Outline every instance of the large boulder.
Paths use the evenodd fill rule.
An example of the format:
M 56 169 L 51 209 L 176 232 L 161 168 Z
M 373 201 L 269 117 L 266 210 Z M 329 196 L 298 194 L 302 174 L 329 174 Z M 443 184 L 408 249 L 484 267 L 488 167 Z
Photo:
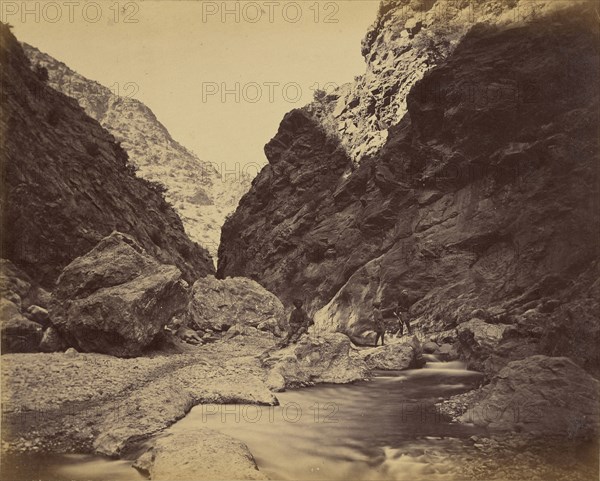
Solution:
M 194 328 L 202 330 L 210 329 L 214 331 L 223 331 L 236 324 L 256 327 L 266 321 L 270 323 L 273 327 L 281 325 L 284 317 L 284 307 L 279 299 L 256 282 L 250 279 L 239 277 L 223 279 L 217 279 L 213 276 L 208 276 L 195 281 L 192 290 L 192 296 L 188 311 L 188 323 Z
M 402 370 L 417 367 L 416 351 L 412 345 L 403 343 L 394 343 L 383 346 L 367 349 L 360 351 L 359 355 L 366 363 L 370 369 L 385 370 Z
M 296 344 L 274 353 L 264 361 L 266 365 L 272 367 L 269 377 L 274 379 L 278 373 L 285 381 L 285 388 L 310 385 L 318 383 L 347 383 L 363 379 L 368 376 L 368 368 L 365 362 L 353 352 L 351 340 L 345 335 L 340 333 L 331 333 L 319 336 L 305 335 Z
M 597 437 L 599 417 L 598 395 L 600 388 L 600 382 L 575 364 L 570 358 L 536 355 L 521 360 L 513 361 L 503 368 L 482 391 L 482 396 L 477 404 L 462 415 L 461 420 L 496 429 L 512 431 L 524 431 L 539 435 L 556 435 L 570 437 Z
M 69 344 L 84 352 L 98 352 L 123 357 L 132 357 L 140 354 L 153 340 L 175 314 L 184 310 L 188 300 L 186 285 L 178 268 L 160 264 L 146 253 L 144 249 L 130 236 L 117 232 L 113 232 L 88 253 L 76 259 L 64 269 L 58 280 L 50 310 L 50 314 L 54 325 Z
M 240 441 L 219 432 L 204 428 L 191 431 L 172 432 L 157 440 L 151 449 L 138 458 L 134 466 L 153 480 L 166 481 L 192 481 L 222 479 L 240 479 L 257 480 L 268 479 L 258 469 L 254 459 L 247 446 Z

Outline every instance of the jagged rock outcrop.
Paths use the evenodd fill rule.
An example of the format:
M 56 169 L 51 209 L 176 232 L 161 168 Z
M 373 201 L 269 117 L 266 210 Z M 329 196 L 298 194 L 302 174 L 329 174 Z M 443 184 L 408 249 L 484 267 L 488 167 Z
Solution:
M 587 373 L 568 358 L 537 355 L 511 362 L 492 379 L 491 383 L 483 388 L 479 401 L 460 417 L 462 421 L 513 432 L 528 432 L 538 435 L 556 435 L 568 438 L 586 438 L 596 439 L 600 421 L 598 399 L 600 382 Z
M 240 172 L 234 176 L 221 172 L 221 167 L 199 159 L 196 155 L 174 140 L 166 128 L 156 117 L 150 108 L 135 98 L 138 86 L 132 82 L 112 85 L 112 90 L 75 72 L 63 63 L 27 44 L 23 44 L 24 51 L 33 65 L 46 68 L 48 72 L 48 85 L 68 96 L 76 99 L 88 115 L 97 121 L 113 135 L 127 153 L 131 162 L 137 169 L 137 175 L 145 179 L 162 184 L 166 187 L 165 197 L 172 205 L 181 218 L 189 236 L 208 250 L 212 256 L 216 257 L 221 227 L 227 215 L 235 209 L 240 198 L 248 189 L 252 179 Z
M 187 323 L 195 329 L 203 331 L 208 330 L 222 332 L 236 324 L 255 328 L 260 324 L 266 322 L 274 328 L 282 323 L 284 315 L 283 305 L 279 299 L 256 282 L 250 279 L 238 278 L 217 279 L 213 276 L 208 276 L 195 282 L 192 289 L 192 296 L 187 312 Z
M 361 51 L 366 63 L 366 71 L 351 83 L 345 84 L 331 92 L 321 93 L 307 109 L 318 118 L 328 131 L 338 136 L 342 144 L 354 162 L 360 162 L 364 157 L 378 153 L 385 144 L 389 134 L 388 129 L 399 122 L 407 111 L 407 97 L 411 89 L 428 71 L 444 62 L 451 54 L 471 27 L 477 23 L 486 23 L 503 26 L 534 19 L 544 14 L 573 5 L 573 1 L 553 0 L 531 2 L 527 0 L 478 0 L 474 1 L 420 0 L 382 0 L 376 19 L 361 43 Z
M 275 138 L 264 148 L 270 163 L 253 182 L 253 186 L 223 229 L 218 275 L 247 276 L 257 280 L 286 303 L 296 296 L 304 297 L 319 329 L 343 331 L 355 339 L 366 336 L 371 329 L 372 302 L 381 301 L 384 308 L 395 305 L 400 289 L 408 289 L 412 302 L 411 317 L 421 331 L 447 331 L 470 319 L 475 308 L 484 308 L 491 323 L 515 324 L 514 335 L 497 346 L 501 358 L 496 366 L 538 352 L 570 355 L 589 370 L 600 364 L 591 343 L 600 340 L 599 323 L 592 299 L 598 288 L 598 137 L 598 92 L 594 85 L 599 67 L 594 45 L 598 28 L 590 5 L 576 5 L 568 9 L 502 25 L 475 25 L 446 58 L 414 85 L 407 97 L 408 113 L 391 129 L 383 149 L 354 167 L 338 140 L 307 110 L 295 110 L 285 117 Z M 551 335 L 558 325 L 565 336 Z M 524 314 L 535 307 L 539 315 Z
M 181 272 L 174 266 L 160 264 L 146 253 L 132 237 L 116 232 L 101 241 L 96 247 L 82 257 L 78 257 L 66 267 L 58 279 L 51 306 L 52 323 L 67 342 L 79 351 L 104 353 L 122 357 L 133 357 L 139 355 L 155 338 L 169 322 L 174 315 L 183 312 L 189 300 L 187 284 L 181 277 Z
M 85 114 L 76 101 L 56 91 L 37 76 L 18 42 L 6 26 L 2 25 L 0 52 L 2 90 L 0 125 L 3 143 L 1 215 L 2 219 L 2 255 L 21 268 L 43 287 L 50 287 L 67 264 L 93 247 L 104 237 L 116 230 L 133 235 L 150 254 L 163 263 L 176 265 L 190 282 L 214 271 L 212 261 L 206 251 L 188 238 L 178 216 L 161 195 L 162 187 L 136 177 L 126 153 L 98 123 Z

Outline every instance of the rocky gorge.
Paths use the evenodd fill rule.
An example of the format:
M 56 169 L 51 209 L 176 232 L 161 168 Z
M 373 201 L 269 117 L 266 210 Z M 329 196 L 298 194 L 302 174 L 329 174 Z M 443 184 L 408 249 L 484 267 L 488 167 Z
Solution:
M 288 113 L 265 150 L 269 160 L 222 228 L 217 272 L 208 248 L 216 230 L 204 227 L 205 204 L 191 202 L 189 194 L 216 199 L 213 186 L 188 173 L 203 163 L 176 142 L 141 102 L 127 103 L 31 46 L 19 44 L 6 25 L 0 24 L 2 77 L 2 257 L 0 274 L 3 474 L 18 480 L 44 478 L 30 466 L 58 454 L 94 455 L 96 460 L 120 459 L 135 467 L 125 479 L 185 480 L 232 479 L 300 479 L 297 471 L 277 471 L 263 456 L 292 456 L 278 445 L 290 445 L 298 463 L 320 460 L 302 479 L 324 479 L 347 461 L 356 479 L 589 480 L 598 477 L 599 390 L 598 171 L 598 12 L 590 2 L 523 2 L 518 0 L 462 2 L 384 0 L 361 46 L 367 73 L 333 93 L 318 93 L 311 105 Z M 386 346 L 374 346 L 373 303 L 394 307 L 404 289 L 409 291 L 410 331 L 398 337 L 396 319 L 387 319 Z M 293 344 L 285 346 L 291 302 L 301 298 L 314 324 Z M 300 408 L 302 398 L 310 401 L 309 427 L 296 417 L 279 426 L 270 416 Z M 250 408 L 269 415 L 262 426 L 245 415 Z M 175 172 L 165 187 L 147 179 L 161 178 L 163 169 Z M 319 425 L 321 420 L 337 414 L 336 423 Z M 206 413 L 226 415 L 209 424 Z
M 217 276 L 247 276 L 261 283 L 286 302 L 297 296 L 304 298 L 321 329 L 346 333 L 358 343 L 368 340 L 371 304 L 376 301 L 393 308 L 403 288 L 409 291 L 412 319 L 425 332 L 457 331 L 471 345 L 464 354 L 475 368 L 487 362 L 477 351 L 477 329 L 498 337 L 493 360 L 495 372 L 510 359 L 536 354 L 572 354 L 585 369 L 597 370 L 598 325 L 596 321 L 598 258 L 596 91 L 593 79 L 598 70 L 598 58 L 593 46 L 598 26 L 589 21 L 589 7 L 578 5 L 505 24 L 500 21 L 512 2 L 491 2 L 498 6 L 495 20 L 474 25 L 447 54 L 404 94 L 396 94 L 407 102 L 408 113 L 388 129 L 386 142 L 379 151 L 355 161 L 343 135 L 335 135 L 313 106 L 292 111 L 283 119 L 277 134 L 265 148 L 269 163 L 259 174 L 232 217 L 224 224 Z M 377 23 L 382 29 L 368 35 L 368 46 L 398 34 L 406 50 L 421 37 L 404 38 L 398 14 L 412 11 L 408 2 L 383 2 Z M 423 20 L 420 33 L 442 43 L 434 22 Z M 393 56 L 396 50 L 364 52 L 367 57 Z
M 160 184 L 165 188 L 165 198 L 173 207 L 182 220 L 186 232 L 192 240 L 207 248 L 212 257 L 216 257 L 220 234 L 220 228 L 226 216 L 234 210 L 240 197 L 247 190 L 251 180 L 248 173 L 239 172 L 235 177 L 224 173 L 221 166 L 199 158 L 174 139 L 166 128 L 149 108 L 136 98 L 139 87 L 135 82 L 117 83 L 110 88 L 82 76 L 58 60 L 30 45 L 23 43 L 23 50 L 33 65 L 48 72 L 47 85 L 69 97 L 74 98 L 89 116 L 97 121 L 115 137 L 116 142 L 127 152 L 130 164 L 141 178 Z

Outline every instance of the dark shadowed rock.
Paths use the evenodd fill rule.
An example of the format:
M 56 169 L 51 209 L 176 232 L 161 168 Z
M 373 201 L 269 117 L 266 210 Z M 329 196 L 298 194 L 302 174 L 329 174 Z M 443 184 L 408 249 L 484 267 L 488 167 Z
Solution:
M 0 298 L 0 325 L 1 349 L 2 353 L 33 352 L 37 352 L 42 336 L 42 326 L 39 324 L 28 319 L 21 314 L 18 306 L 12 302 L 6 299 Z
M 514 431 L 525 431 L 540 435 L 557 435 L 567 437 L 589 437 L 595 439 L 598 433 L 599 412 L 598 397 L 600 382 L 587 373 L 568 358 L 538 355 L 511 362 L 499 372 L 483 390 L 480 401 L 469 409 L 460 419 L 465 422 L 472 422 L 495 429 Z
M 22 270 L 15 266 L 12 262 L 7 259 L 0 259 L 0 297 L 10 300 L 16 304 L 24 315 L 35 305 L 39 309 L 45 309 L 49 306 L 50 295 L 47 291 L 43 289 Z M 48 320 L 40 318 L 36 322 L 40 321 L 44 323 Z
M 50 324 L 50 320 L 48 312 L 46 309 L 36 305 L 31 305 L 27 310 L 27 317 L 31 320 L 40 324 L 44 326 L 48 326 Z
M 451 361 L 459 359 L 459 354 L 457 348 L 451 344 L 445 343 L 440 346 L 438 352 L 437 350 L 436 356 L 442 361 Z
M 85 255 L 76 259 L 64 269 L 57 283 L 51 308 L 52 323 L 69 344 L 84 352 L 98 352 L 124 357 L 138 356 L 153 340 L 174 315 L 184 310 L 188 299 L 186 284 L 181 277 L 181 272 L 174 266 L 161 265 L 148 255 L 133 238 L 122 233 L 114 232 Z
M 423 344 L 423 352 L 429 354 L 433 354 L 437 352 L 438 352 L 439 348 L 438 344 L 432 341 L 428 341 Z
M 188 310 L 188 324 L 199 330 L 210 329 L 216 331 L 223 331 L 236 324 L 253 327 L 263 324 L 263 330 L 271 330 L 283 320 L 284 310 L 282 303 L 278 298 L 255 281 L 245 278 L 229 278 L 221 280 L 217 279 L 213 276 L 208 276 L 195 282 L 192 289 L 192 296 Z M 271 325 L 271 329 L 266 329 L 264 325 L 265 321 Z
M 69 347 L 68 346 L 65 341 L 59 333 L 55 327 L 51 326 L 44 331 L 42 339 L 39 347 L 39 351 L 48 353 L 55 352 L 62 352 Z
M 17 40 L 6 26 L 0 26 L 0 80 L 3 90 L 0 136 L 5 140 L 3 147 L 1 208 L 2 254 L 29 275 L 35 283 L 51 289 L 64 267 L 77 257 L 89 251 L 103 238 L 116 230 L 128 233 L 135 237 L 148 253 L 162 263 L 176 265 L 189 282 L 214 271 L 211 258 L 206 251 L 189 239 L 178 216 L 162 195 L 162 186 L 137 177 L 126 153 L 97 121 L 87 116 L 77 101 L 58 92 L 37 77 Z
M 269 161 L 222 230 L 218 275 L 251 276 L 286 302 L 302 296 L 319 329 L 344 332 L 356 343 L 372 336 L 372 301 L 380 300 L 383 308 L 394 307 L 403 288 L 411 295 L 410 317 L 422 332 L 444 332 L 470 320 L 476 308 L 488 324 L 514 324 L 519 316 L 540 304 L 541 310 L 511 343 L 520 356 L 531 355 L 533 343 L 543 352 L 569 355 L 591 369 L 600 362 L 590 346 L 598 334 L 598 317 L 590 288 L 597 277 L 599 216 L 597 207 L 598 155 L 597 25 L 593 8 L 576 6 L 569 10 L 524 20 L 518 27 L 477 25 L 439 57 L 426 59 L 438 66 L 421 70 L 422 62 L 415 58 L 418 76 L 429 70 L 400 100 L 393 94 L 392 104 L 405 100 L 408 113 L 385 129 L 385 146 L 352 164 L 343 156 L 345 132 L 340 141 L 313 109 L 296 110 L 287 115 L 265 150 Z M 381 73 L 381 83 L 391 90 L 385 70 L 404 77 L 408 75 L 394 67 L 405 51 L 392 46 L 405 2 L 389 2 L 367 48 L 367 62 L 376 57 L 390 66 Z M 345 121 L 349 129 L 367 123 L 367 110 L 351 107 Z M 435 36 L 437 31 L 425 23 L 414 39 Z M 577 332 L 589 345 L 578 354 Z M 552 324 L 568 335 L 549 335 Z M 501 367 L 511 358 L 503 355 L 494 364 Z M 377 50 L 382 44 L 391 47 L 384 55 Z M 496 2 L 499 13 L 509 2 Z M 369 71 L 369 84 L 376 81 Z

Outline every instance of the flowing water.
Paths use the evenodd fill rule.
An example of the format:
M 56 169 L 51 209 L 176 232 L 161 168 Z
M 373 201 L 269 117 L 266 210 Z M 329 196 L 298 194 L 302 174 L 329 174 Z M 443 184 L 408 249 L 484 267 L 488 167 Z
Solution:
M 390 480 L 431 481 L 455 479 L 458 455 L 470 450 L 468 437 L 481 433 L 471 426 L 452 424 L 433 406 L 437 401 L 472 388 L 480 381 L 481 375 L 464 369 L 461 363 L 427 362 L 425 369 L 394 372 L 378 372 L 372 381 L 345 385 L 323 385 L 276 394 L 281 405 L 274 407 L 242 405 L 198 405 L 183 419 L 171 427 L 168 432 L 191 430 L 208 427 L 230 435 L 246 443 L 253 454 L 260 469 L 270 478 L 285 480 Z M 127 462 L 110 460 L 95 456 L 71 456 L 35 457 L 39 477 L 26 477 L 33 474 L 31 464 L 14 479 L 75 480 L 135 480 L 144 479 Z

